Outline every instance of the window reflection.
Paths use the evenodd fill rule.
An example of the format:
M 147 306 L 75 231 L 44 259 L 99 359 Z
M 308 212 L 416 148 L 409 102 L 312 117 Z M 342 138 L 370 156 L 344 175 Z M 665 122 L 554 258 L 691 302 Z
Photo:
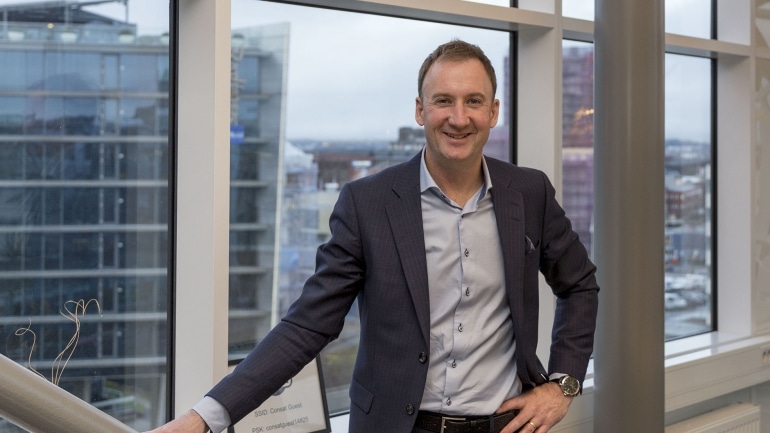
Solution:
M 160 35 L 168 30 L 167 7 L 151 3 L 166 29 L 140 29 L 141 22 L 125 22 L 127 2 L 59 2 L 17 1 L 0 3 L 0 240 L 0 352 L 51 377 L 51 367 L 74 334 L 74 325 L 60 313 L 72 308 L 68 301 L 91 301 L 84 317 L 77 347 L 58 385 L 142 432 L 165 420 L 167 274 L 168 248 L 168 47 Z M 36 345 L 33 351 L 31 333 L 16 335 L 16 331 L 24 326 L 35 332 Z M 0 432 L 20 431 L 0 419 Z M 132 7 L 142 7 L 143 0 L 131 0 Z
M 458 37 L 480 45 L 492 60 L 500 81 L 501 119 L 486 148 L 489 155 L 509 159 L 509 125 L 507 63 L 509 40 L 508 33 L 249 0 L 234 0 L 233 5 L 233 93 L 231 113 L 230 328 L 229 348 L 231 358 L 242 357 L 259 341 L 298 296 L 306 279 L 314 272 L 316 247 L 329 238 L 328 218 L 342 184 L 406 160 L 421 149 L 425 135 L 414 119 L 417 73 L 423 58 L 439 44 Z M 348 314 L 342 334 L 321 355 L 330 412 L 338 412 L 348 409 L 348 388 L 358 344 L 358 320 L 356 307 Z

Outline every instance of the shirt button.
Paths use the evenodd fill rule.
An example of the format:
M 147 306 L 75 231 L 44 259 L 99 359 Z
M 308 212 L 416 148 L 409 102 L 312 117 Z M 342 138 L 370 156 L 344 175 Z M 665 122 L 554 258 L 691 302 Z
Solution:
M 465 293 L 466 296 L 470 296 L 470 291 L 469 287 L 467 287 Z
M 451 406 L 452 402 L 451 401 L 451 397 L 448 397 L 446 401 L 446 405 L 449 406 Z
M 418 359 L 420 363 L 425 363 L 427 360 L 427 356 L 425 352 L 420 352 Z
M 456 368 L 457 365 L 456 360 L 453 360 L 451 364 L 452 369 L 453 368 Z
M 459 332 L 463 332 L 463 328 L 464 329 L 462 324 L 459 324 L 458 329 Z
M 464 251 L 464 255 L 466 258 L 469 257 L 469 253 L 468 249 L 465 249 Z
M 409 415 L 413 415 L 415 411 L 414 406 L 411 404 L 407 404 L 406 409 L 406 413 Z

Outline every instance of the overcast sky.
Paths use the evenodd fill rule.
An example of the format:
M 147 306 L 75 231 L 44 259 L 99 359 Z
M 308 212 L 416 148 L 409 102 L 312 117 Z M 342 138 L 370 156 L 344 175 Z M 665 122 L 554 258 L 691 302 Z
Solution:
M 258 3 L 251 0 L 234 0 L 233 5 L 233 27 L 237 28 L 286 21 L 290 16 L 289 87 L 287 114 L 287 136 L 294 138 L 367 138 L 392 140 L 397 137 L 398 128 L 404 126 L 418 126 L 414 119 L 414 99 L 417 94 L 417 72 L 423 60 L 438 45 L 457 37 L 482 46 L 498 72 L 498 77 L 502 77 L 504 60 L 508 50 L 508 37 L 506 33 L 362 14 L 348 13 L 267 3 Z M 499 78 L 498 98 L 502 93 L 502 78 Z
M 460 38 L 478 45 L 485 51 L 498 72 L 498 99 L 503 97 L 503 62 L 509 51 L 508 33 L 371 15 L 349 13 L 251 0 L 232 0 L 232 27 L 236 29 L 278 23 L 290 23 L 290 41 L 288 69 L 287 138 L 362 139 L 393 140 L 400 126 L 417 126 L 414 120 L 414 102 L 417 70 L 425 57 L 436 46 L 453 38 Z M 706 60 L 668 57 L 665 71 L 669 85 L 666 101 L 667 112 L 678 116 L 668 116 L 667 135 L 707 140 L 710 132 L 702 126 L 708 121 L 708 66 Z M 691 34 L 706 34 L 708 30 L 708 0 L 666 0 L 667 30 Z M 140 34 L 159 34 L 168 29 L 168 11 L 162 0 L 129 0 L 128 20 L 138 25 Z M 594 0 L 562 0 L 565 15 L 583 18 L 592 18 Z M 89 11 L 123 19 L 127 9 L 119 3 L 88 7 Z M 476 0 L 499 5 L 508 0 Z M 19 0 L 0 0 L 0 4 L 19 3 Z

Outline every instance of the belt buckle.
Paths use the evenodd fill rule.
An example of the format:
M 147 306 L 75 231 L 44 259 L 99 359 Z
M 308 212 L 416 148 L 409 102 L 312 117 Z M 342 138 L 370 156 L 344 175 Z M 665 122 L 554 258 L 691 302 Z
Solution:
M 448 417 L 442 416 L 441 419 L 441 424 L 439 433 L 445 433 L 446 424 L 446 421 L 464 421 L 467 419 L 463 417 Z

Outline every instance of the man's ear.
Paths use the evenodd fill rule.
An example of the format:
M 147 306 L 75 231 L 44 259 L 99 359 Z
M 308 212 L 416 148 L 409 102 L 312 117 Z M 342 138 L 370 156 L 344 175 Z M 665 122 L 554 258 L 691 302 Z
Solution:
M 423 105 L 420 97 L 419 96 L 415 98 L 415 119 L 417 123 L 421 126 L 424 126 L 423 111 Z
M 500 106 L 500 101 L 496 98 L 493 103 L 490 118 L 490 128 L 491 128 L 495 127 L 498 121 L 499 112 Z

